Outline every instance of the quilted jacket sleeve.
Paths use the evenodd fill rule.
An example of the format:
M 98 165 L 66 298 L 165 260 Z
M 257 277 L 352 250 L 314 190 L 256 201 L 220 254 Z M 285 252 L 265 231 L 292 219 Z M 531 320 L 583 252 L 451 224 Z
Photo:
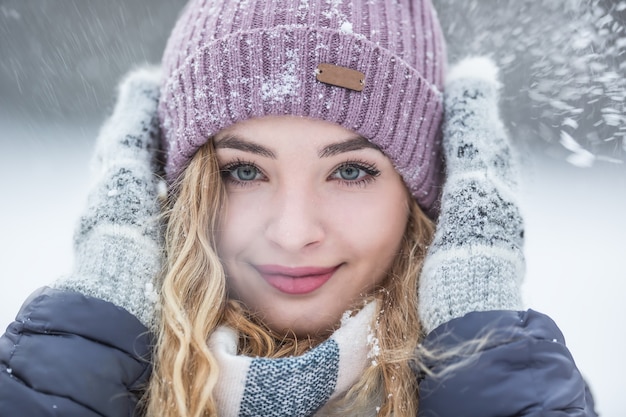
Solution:
M 49 416 L 80 417 L 100 416 L 115 417 L 133 416 L 142 390 L 148 380 L 151 367 L 149 361 L 151 341 L 147 329 L 130 313 L 110 303 L 73 292 L 43 288 L 31 296 L 0 340 L 0 417 L 26 416 L 41 417 Z
M 449 352 L 463 346 L 467 349 L 466 354 L 449 361 L 426 361 L 425 366 L 433 372 L 425 374 L 420 384 L 420 406 L 419 417 L 434 417 L 457 416 L 472 417 L 519 416 L 590 417 L 597 416 L 594 410 L 593 398 L 566 345 L 562 334 L 554 322 L 547 316 L 531 310 L 525 312 L 505 311 L 473 312 L 440 326 L 428 335 L 422 346 L 434 352 Z

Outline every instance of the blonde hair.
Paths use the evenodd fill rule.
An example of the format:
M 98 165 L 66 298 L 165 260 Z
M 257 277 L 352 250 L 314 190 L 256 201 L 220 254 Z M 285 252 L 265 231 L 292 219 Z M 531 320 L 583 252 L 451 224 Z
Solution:
M 169 207 L 165 211 L 167 223 L 166 243 L 167 263 L 161 286 L 161 309 L 156 341 L 153 373 L 143 401 L 147 417 L 184 417 L 219 416 L 212 393 L 218 381 L 218 366 L 207 345 L 207 338 L 218 325 L 225 324 L 235 329 L 240 335 L 240 354 L 275 358 L 301 354 L 322 341 L 309 339 L 299 340 L 294 337 L 276 337 L 237 302 L 227 300 L 225 272 L 215 250 L 215 235 L 226 200 L 224 187 L 211 139 L 195 155 L 171 194 Z M 417 290 L 419 273 L 427 245 L 432 238 L 434 226 L 411 197 L 409 201 L 408 220 L 400 251 L 381 287 L 370 296 L 378 301 L 378 315 L 373 326 L 381 349 L 375 366 L 368 367 L 361 378 L 343 398 L 323 408 L 330 415 L 356 415 L 371 414 L 371 406 L 380 407 L 379 416 L 415 416 L 417 412 L 417 379 L 411 366 L 422 334 L 417 311 Z

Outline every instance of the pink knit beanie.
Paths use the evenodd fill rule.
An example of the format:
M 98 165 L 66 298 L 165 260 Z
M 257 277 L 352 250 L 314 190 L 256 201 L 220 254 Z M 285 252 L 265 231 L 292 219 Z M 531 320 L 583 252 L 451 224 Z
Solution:
M 169 182 L 174 181 L 186 167 L 194 153 L 218 131 L 238 121 L 268 115 L 297 115 L 333 122 L 356 132 L 378 146 L 391 160 L 421 207 L 432 216 L 436 215 L 442 172 L 440 149 L 440 127 L 443 111 L 441 93 L 446 62 L 444 40 L 431 0 L 191 0 L 186 6 L 169 39 L 163 58 L 163 80 L 159 113 L 167 155 L 166 172 Z

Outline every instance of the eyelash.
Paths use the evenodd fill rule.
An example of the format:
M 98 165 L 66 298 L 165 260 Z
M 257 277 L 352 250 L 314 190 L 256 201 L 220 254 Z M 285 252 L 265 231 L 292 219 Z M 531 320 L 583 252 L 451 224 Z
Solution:
M 372 182 L 382 173 L 377 168 L 375 164 L 360 160 L 349 160 L 343 162 L 336 167 L 328 178 L 335 180 L 343 185 L 350 186 L 359 186 L 363 187 Z M 235 178 L 232 174 L 237 168 L 244 167 L 251 167 L 264 177 L 263 171 L 254 162 L 238 159 L 221 167 L 220 170 L 223 180 L 241 187 L 250 186 L 257 180 L 242 181 Z M 339 178 L 333 178 L 341 169 L 350 167 L 355 168 L 366 173 L 363 177 L 353 180 L 347 180 Z
M 372 182 L 379 176 L 381 172 L 377 169 L 376 165 L 365 161 L 359 160 L 349 160 L 343 162 L 333 170 L 331 176 L 335 175 L 340 170 L 344 168 L 350 167 L 355 168 L 362 171 L 366 174 L 361 178 L 354 180 L 346 180 L 338 178 L 336 180 L 342 184 L 348 186 L 359 186 L 363 187 Z
M 224 182 L 229 182 L 238 186 L 244 187 L 250 186 L 255 182 L 254 180 L 246 181 L 242 181 L 237 179 L 232 175 L 235 169 L 242 167 L 251 167 L 257 170 L 258 173 L 265 177 L 265 176 L 259 167 L 253 162 L 240 159 L 234 161 L 227 164 L 220 168 L 221 175 Z

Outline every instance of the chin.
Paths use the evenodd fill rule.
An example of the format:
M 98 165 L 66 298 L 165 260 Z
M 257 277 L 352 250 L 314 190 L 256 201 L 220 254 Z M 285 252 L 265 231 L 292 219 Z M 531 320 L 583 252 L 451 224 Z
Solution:
M 310 339 L 326 338 L 332 334 L 335 329 L 339 326 L 340 317 L 327 317 L 325 318 L 321 317 L 319 311 L 313 318 L 306 316 L 299 317 L 288 321 L 278 320 L 275 322 L 268 320 L 265 322 L 272 331 L 282 336 L 295 336 L 299 339 L 312 338 Z

